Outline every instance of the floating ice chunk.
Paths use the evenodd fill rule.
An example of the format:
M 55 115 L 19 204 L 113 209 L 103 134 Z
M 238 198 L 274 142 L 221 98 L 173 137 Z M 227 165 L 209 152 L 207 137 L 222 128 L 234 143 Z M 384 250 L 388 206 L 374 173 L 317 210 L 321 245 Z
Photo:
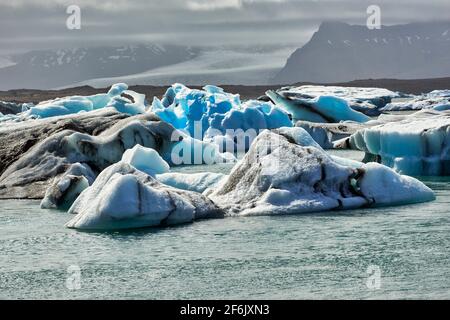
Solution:
M 438 111 L 443 111 L 450 110 L 450 100 L 447 104 L 447 102 L 439 103 L 441 104 L 436 104 L 433 108 L 433 110 Z
M 334 123 L 317 123 L 305 121 L 298 121 L 295 126 L 305 129 L 320 146 L 325 149 L 334 149 L 334 142 L 349 137 L 350 135 L 367 126 L 367 122 L 364 124 L 349 121 L 336 124 Z
M 124 83 L 119 83 L 112 85 L 110 89 L 107 94 L 109 97 L 113 97 L 117 96 L 121 94 L 126 90 L 128 89 L 128 85 Z
M 90 186 L 94 181 L 96 176 L 90 167 L 86 164 L 75 163 L 70 166 L 70 168 L 60 177 L 55 178 L 54 182 L 47 190 L 43 200 L 41 202 L 41 208 L 50 209 L 68 209 L 73 203 L 83 190 Z
M 148 227 L 165 226 L 188 223 L 198 219 L 215 218 L 223 217 L 223 213 L 214 203 L 204 196 L 198 193 L 172 188 L 160 183 L 150 176 L 123 162 L 119 162 L 105 169 L 97 178 L 92 186 L 84 190 L 71 207 L 68 212 L 77 215 L 65 225 L 69 227 L 83 230 L 111 230 Z
M 133 91 L 126 90 L 122 93 L 131 97 L 131 99 L 121 96 L 113 97 L 107 105 L 111 106 L 115 108 L 120 112 L 125 113 L 132 115 L 142 114 L 146 111 L 145 100 L 145 95 L 137 93 Z
M 23 107 L 28 104 L 20 104 L 12 102 L 0 101 L 0 113 L 2 116 L 6 114 L 16 114 L 22 112 L 23 110 L 24 112 Z
M 187 127 L 187 117 L 184 112 L 181 108 L 177 108 L 172 104 L 166 107 L 164 106 L 163 102 L 156 97 L 155 96 L 152 105 L 152 111 L 161 118 L 161 120 L 165 121 L 171 124 L 177 129 L 183 129 Z
M 54 100 L 46 102 L 41 103 L 25 111 L 24 117 L 29 118 L 33 117 L 44 118 L 69 114 L 78 113 L 81 111 L 93 111 L 93 103 L 84 97 L 80 96 L 71 96 L 73 97 L 62 98 L 58 98 Z
M 441 97 L 450 97 L 450 90 L 448 89 L 444 90 L 437 90 L 431 91 L 428 95 L 428 96 Z
M 450 175 L 450 111 L 444 111 L 424 110 L 408 116 L 404 116 L 397 118 L 389 118 L 393 121 L 360 130 L 350 137 L 347 144 L 351 147 L 366 152 L 366 159 L 372 160 L 376 160 L 400 173 L 417 176 L 422 175 Z
M 306 86 L 295 87 L 289 88 L 289 91 L 297 94 L 311 97 L 326 96 L 333 96 L 345 99 L 351 103 L 349 104 L 367 102 L 380 108 L 390 102 L 392 98 L 397 98 L 402 96 L 402 94 L 387 89 L 381 88 L 350 87 L 328 86 L 304 85 Z
M 12 141 L 8 141 L 18 149 L 13 151 L 22 153 L 16 157 L 11 157 L 9 149 L 5 148 L 5 159 L 11 163 L 7 166 L 2 166 L 2 173 L 0 177 L 0 196 L 28 197 L 37 198 L 44 196 L 47 185 L 51 184 L 54 178 L 65 172 L 70 165 L 77 162 L 88 163 L 96 173 L 121 160 L 124 152 L 138 144 L 156 150 L 164 157 L 170 158 L 172 148 L 177 142 L 171 140 L 174 128 L 151 114 L 128 117 L 109 109 L 94 111 L 94 115 L 49 119 L 33 122 L 28 121 L 2 128 L 2 137 L 15 138 L 11 131 L 20 130 L 34 137 L 32 131 L 29 127 L 36 128 L 38 143 L 32 144 L 33 148 L 23 150 L 20 144 L 16 144 Z M 44 138 L 46 128 L 49 136 Z M 100 134 L 94 132 L 103 129 Z M 72 129 L 80 131 L 67 130 Z
M 344 100 L 349 107 L 354 110 L 365 114 L 369 116 L 378 116 L 380 113 L 380 108 L 391 102 L 392 98 L 396 98 L 402 96 L 400 93 L 390 91 L 390 90 L 379 88 L 338 87 L 334 86 L 322 86 L 304 85 L 306 86 L 294 87 L 290 87 L 282 88 L 276 91 L 280 95 L 285 98 L 292 100 L 300 100 L 300 102 L 313 102 L 321 97 L 332 97 Z M 306 118 L 304 114 L 300 120 L 312 121 L 311 118 Z M 275 94 L 269 92 L 268 96 Z M 327 122 L 326 121 L 319 121 L 313 121 L 315 122 Z M 277 99 L 277 97 L 271 97 L 272 99 Z
M 292 114 L 293 119 L 297 121 L 299 120 L 323 123 L 334 123 L 349 120 L 357 122 L 366 122 L 370 120 L 370 118 L 364 114 L 354 110 L 349 107 L 349 103 L 344 99 L 333 96 L 328 96 L 306 97 L 287 90 L 281 89 L 277 91 L 267 91 L 266 93 L 275 104 L 289 113 Z
M 224 92 L 223 88 L 222 88 L 215 86 L 211 85 L 207 85 L 202 88 L 207 92 L 211 94 L 221 93 L 225 93 Z
M 301 213 L 340 209 L 350 209 L 364 206 L 395 205 L 434 200 L 434 193 L 421 182 L 412 178 L 400 176 L 391 169 L 380 165 L 360 163 L 358 167 L 338 161 L 338 157 L 331 157 L 321 149 L 313 146 L 301 146 L 287 136 L 273 132 L 265 131 L 259 135 L 244 158 L 233 168 L 227 180 L 209 196 L 216 204 L 225 209 L 232 215 L 264 215 Z M 376 175 L 381 175 L 382 179 L 378 180 Z M 403 194 L 392 195 L 396 192 Z
M 223 179 L 228 176 L 220 173 L 207 172 L 195 173 L 190 174 L 175 172 L 170 172 L 156 175 L 156 179 L 162 183 L 179 189 L 197 192 L 202 193 L 208 189 L 212 189 L 216 188 Z
M 131 114 L 132 115 L 141 114 L 146 111 L 145 100 L 145 95 L 139 94 L 133 91 L 127 90 L 128 86 L 123 83 L 119 83 L 112 86 L 108 93 L 104 94 L 99 94 L 88 96 L 70 96 L 41 102 L 37 105 L 30 105 L 22 106 L 22 112 L 17 114 L 16 117 L 12 117 L 0 119 L 2 121 L 14 119 L 18 121 L 36 118 L 45 118 L 91 111 L 108 107 L 115 107 L 119 112 Z
M 363 166 L 364 173 L 362 177 L 359 179 L 358 184 L 362 194 L 379 206 L 396 204 L 397 205 L 425 202 L 434 199 L 434 196 L 432 191 L 423 185 L 420 181 L 408 176 L 398 174 L 389 168 L 383 165 L 375 163 L 368 163 Z
M 158 152 L 153 149 L 144 147 L 140 145 L 136 145 L 131 149 L 126 150 L 122 157 L 122 162 L 126 163 L 131 165 L 137 169 L 146 173 L 154 177 L 157 174 L 165 173 L 170 171 L 170 167 L 164 159 L 160 156 Z
M 442 111 L 450 108 L 450 90 L 436 90 L 429 93 L 420 95 L 406 100 L 388 103 L 385 107 L 380 110 L 384 111 L 407 111 L 412 110 L 433 109 Z
M 434 97 L 420 96 L 416 98 L 411 100 L 397 102 L 393 102 L 386 105 L 381 111 L 406 111 L 413 110 L 432 109 L 438 106 L 446 106 L 450 106 L 450 98 Z

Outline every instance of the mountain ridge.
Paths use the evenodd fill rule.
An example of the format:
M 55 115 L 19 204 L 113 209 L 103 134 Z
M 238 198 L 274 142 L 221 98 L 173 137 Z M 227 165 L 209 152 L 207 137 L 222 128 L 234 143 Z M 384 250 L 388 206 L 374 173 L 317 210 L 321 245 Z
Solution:
M 450 22 L 414 23 L 400 25 L 384 26 L 380 29 L 370 30 L 364 25 L 352 25 L 342 22 L 328 21 L 323 23 L 306 44 L 292 53 L 285 65 L 272 80 L 271 83 L 286 84 L 305 81 L 325 83 L 350 81 L 358 79 L 379 78 L 411 79 L 444 77 L 450 75 L 450 60 L 447 54 L 450 50 Z

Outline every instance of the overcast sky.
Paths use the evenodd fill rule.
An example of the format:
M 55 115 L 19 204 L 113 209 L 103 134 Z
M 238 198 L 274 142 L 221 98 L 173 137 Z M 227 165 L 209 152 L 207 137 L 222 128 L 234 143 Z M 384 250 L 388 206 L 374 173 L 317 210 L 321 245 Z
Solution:
M 394 24 L 421 21 L 449 20 L 450 0 L 271 0 L 68 0 L 0 0 L 0 53 L 37 49 L 111 44 L 116 45 L 149 41 L 153 42 L 176 43 L 199 45 L 211 44 L 216 45 L 236 44 L 285 43 L 295 44 L 299 46 L 305 43 L 323 20 L 335 20 L 364 25 L 367 17 L 366 10 L 369 5 L 374 4 L 381 6 L 382 24 Z M 76 3 L 81 9 L 81 30 L 67 30 L 66 25 L 66 7 Z

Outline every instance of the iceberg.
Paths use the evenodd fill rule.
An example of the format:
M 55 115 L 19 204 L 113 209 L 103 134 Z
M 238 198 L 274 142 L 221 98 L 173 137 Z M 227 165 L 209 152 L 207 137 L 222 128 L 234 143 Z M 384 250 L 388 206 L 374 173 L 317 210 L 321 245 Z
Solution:
M 41 102 L 36 105 L 22 105 L 22 111 L 14 115 L 10 115 L 1 117 L 0 121 L 22 121 L 30 119 L 38 119 L 88 112 L 108 107 L 114 107 L 117 111 L 131 115 L 141 114 L 146 111 L 145 95 L 139 94 L 131 90 L 127 90 L 128 86 L 124 83 L 119 83 L 113 85 L 106 94 L 99 94 L 88 96 L 70 96 Z
M 11 114 L 13 115 L 22 112 L 23 109 L 28 107 L 30 105 L 26 104 L 21 104 L 12 102 L 2 101 L 0 99 L 0 117 L 6 115 Z
M 117 112 L 114 108 L 106 108 L 81 115 L 44 119 L 37 121 L 28 121 L 5 125 L 0 128 L 0 137 L 2 141 L 0 148 L 0 198 L 43 198 L 48 186 L 74 163 L 88 164 L 97 175 L 107 167 L 121 160 L 124 153 L 137 145 L 155 150 L 168 165 L 201 164 L 221 163 L 235 160 L 233 155 L 220 153 L 217 146 L 206 142 L 194 139 L 175 129 L 170 124 L 160 120 L 156 115 L 149 113 L 132 116 Z M 139 163 L 144 152 L 138 147 L 127 154 L 126 160 L 139 166 L 145 164 Z M 147 170 L 156 170 L 155 174 L 164 171 L 165 164 L 158 158 L 158 166 L 149 161 Z M 31 139 L 22 140 L 25 135 Z
M 159 120 L 155 115 L 147 114 L 123 118 L 114 116 L 118 113 L 111 113 L 106 109 L 94 114 L 111 114 L 114 121 L 108 124 L 109 128 L 99 133 L 89 127 L 88 132 L 81 128 L 75 118 L 44 121 L 46 125 L 43 129 L 41 140 L 34 144 L 32 148 L 25 146 L 18 150 L 6 150 L 7 161 L 0 176 L 0 198 L 43 198 L 45 191 L 55 178 L 62 174 L 74 163 L 88 164 L 91 169 L 97 174 L 107 167 L 121 160 L 124 152 L 138 144 L 155 150 L 170 159 L 171 148 L 179 142 L 170 140 L 174 129 L 171 125 Z M 33 134 L 32 128 L 42 128 L 31 125 L 26 121 L 10 128 L 6 132 L 12 131 L 30 126 L 30 134 Z M 49 123 L 57 122 L 58 126 L 53 134 L 49 128 Z M 87 116 L 92 125 L 102 122 Z M 47 127 L 48 133 L 45 138 L 45 127 Z M 16 136 L 11 133 L 11 139 Z
M 338 157 L 331 157 L 315 143 L 306 131 L 297 127 L 296 136 L 302 131 L 303 138 L 293 139 L 289 132 L 265 131 L 259 135 L 244 158 L 237 163 L 226 180 L 221 186 L 208 195 L 217 205 L 227 211 L 228 215 L 272 215 L 306 213 L 330 210 L 340 210 L 371 206 L 399 205 L 430 201 L 435 199 L 433 191 L 421 182 L 411 177 L 398 174 L 388 167 L 375 163 L 364 164 L 356 162 L 338 161 Z
M 176 189 L 162 184 L 152 177 L 128 164 L 119 162 L 104 170 L 96 179 L 93 185 L 84 190 L 69 209 L 69 213 L 77 215 L 65 225 L 68 227 L 83 230 L 114 230 L 150 227 L 158 227 L 189 223 L 199 219 L 222 218 L 224 213 L 209 199 L 198 193 Z
M 403 100 L 404 101 L 391 102 L 381 109 L 383 112 L 394 111 L 408 111 L 413 110 L 432 109 L 441 110 L 450 109 L 450 90 L 436 90 L 429 93 L 417 96 L 415 96 L 411 99 Z
M 56 178 L 51 186 L 47 190 L 43 200 L 42 200 L 40 205 L 42 209 L 61 209 L 66 210 L 70 208 L 70 207 L 84 189 L 88 188 L 94 182 L 96 175 L 87 164 L 76 163 L 71 165 L 69 169 L 61 176 Z
M 122 157 L 122 162 L 126 163 L 134 167 L 139 170 L 144 172 L 154 177 L 156 174 L 160 174 L 165 173 L 170 171 L 170 167 L 166 161 L 160 156 L 158 152 L 153 149 L 144 147 L 138 144 L 132 148 L 125 151 Z
M 162 99 L 154 98 L 150 111 L 159 116 L 162 120 L 172 124 L 176 128 L 182 130 L 195 139 L 219 144 L 221 152 L 233 152 L 237 149 L 244 150 L 248 149 L 250 142 L 236 141 L 240 139 L 246 139 L 250 137 L 244 136 L 246 130 L 252 130 L 256 133 L 251 137 L 253 138 L 257 135 L 259 130 L 276 128 L 284 126 L 293 126 L 289 116 L 285 111 L 268 102 L 253 100 L 241 103 L 239 95 L 227 93 L 220 87 L 208 85 L 201 90 L 191 89 L 181 84 L 175 84 L 168 88 Z
M 291 114 L 294 121 L 305 121 L 323 123 L 337 123 L 343 121 L 366 122 L 370 120 L 368 116 L 351 108 L 348 101 L 340 97 L 321 95 L 315 97 L 307 96 L 297 93 L 295 89 L 289 88 L 282 88 L 276 91 L 270 90 L 265 93 L 275 104 L 287 112 Z
M 291 87 L 287 89 L 291 92 L 304 97 L 312 98 L 320 96 L 332 96 L 344 99 L 348 102 L 350 107 L 361 112 L 368 111 L 369 113 L 375 109 L 383 108 L 386 104 L 390 103 L 393 98 L 398 98 L 404 96 L 403 94 L 382 88 L 358 87 L 325 86 L 307 85 L 297 87 Z M 378 114 L 367 114 L 371 116 L 375 116 Z
M 387 122 L 360 130 L 348 138 L 347 144 L 352 148 L 366 152 L 366 159 L 379 162 L 392 168 L 399 173 L 417 176 L 425 176 L 450 175 L 450 111 L 423 110 L 410 115 L 383 118 L 379 119 Z
M 356 122 L 350 122 L 350 121 L 338 123 L 317 123 L 305 121 L 299 121 L 296 123 L 296 127 L 300 127 L 307 131 L 312 137 L 322 148 L 327 149 L 335 149 L 335 142 L 339 140 L 344 139 L 350 136 L 363 128 L 367 127 L 368 123 L 367 122 L 363 124 Z

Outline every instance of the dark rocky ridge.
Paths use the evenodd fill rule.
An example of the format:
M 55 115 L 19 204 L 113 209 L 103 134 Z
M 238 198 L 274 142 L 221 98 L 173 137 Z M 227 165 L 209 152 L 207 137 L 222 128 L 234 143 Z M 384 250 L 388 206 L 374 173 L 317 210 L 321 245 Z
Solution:
M 285 66 L 273 79 L 273 83 L 295 83 L 301 81 L 307 81 L 327 83 L 349 81 L 357 79 L 378 78 L 412 79 L 425 78 L 445 77 L 450 75 L 450 61 L 447 56 L 450 49 L 450 22 L 414 23 L 402 25 L 382 26 L 381 29 L 369 30 L 366 26 L 349 24 L 337 22 L 324 22 L 308 43 L 294 52 L 289 58 Z

